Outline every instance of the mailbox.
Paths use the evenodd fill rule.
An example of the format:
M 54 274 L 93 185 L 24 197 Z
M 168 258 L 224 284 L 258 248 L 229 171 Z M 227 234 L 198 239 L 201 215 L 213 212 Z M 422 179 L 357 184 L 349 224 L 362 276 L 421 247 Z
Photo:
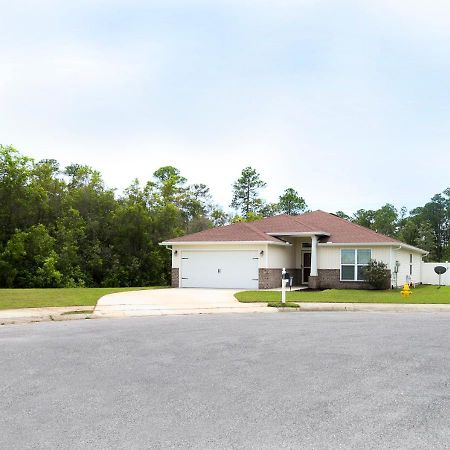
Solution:
M 290 289 L 290 291 L 293 285 L 293 276 L 288 273 L 290 272 L 284 272 L 286 273 L 282 273 L 282 278 L 283 280 L 287 280 L 286 283 L 286 285 L 288 285 Z

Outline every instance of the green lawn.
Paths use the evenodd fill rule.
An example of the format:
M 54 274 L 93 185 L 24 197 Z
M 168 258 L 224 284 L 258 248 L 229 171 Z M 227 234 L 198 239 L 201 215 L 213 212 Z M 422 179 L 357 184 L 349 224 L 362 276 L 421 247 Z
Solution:
M 0 310 L 21 308 L 71 306 L 95 306 L 98 299 L 104 295 L 119 292 L 149 289 L 153 289 L 157 287 L 137 287 L 133 288 L 74 288 L 52 289 L 0 289 Z
M 307 302 L 354 303 L 399 303 L 422 304 L 450 304 L 450 286 L 438 288 L 437 286 L 419 286 L 412 290 L 412 294 L 408 299 L 404 299 L 401 295 L 399 290 L 376 291 L 360 290 L 339 290 L 333 289 L 321 291 L 296 291 L 286 293 L 286 300 L 292 302 Z M 281 298 L 281 292 L 271 291 L 244 291 L 236 294 L 235 296 L 239 301 L 244 303 L 257 302 L 268 302 L 279 301 Z
M 279 301 L 270 302 L 269 301 L 267 305 L 268 307 L 285 308 L 299 308 L 299 304 L 298 303 L 290 302 L 282 303 L 280 299 Z

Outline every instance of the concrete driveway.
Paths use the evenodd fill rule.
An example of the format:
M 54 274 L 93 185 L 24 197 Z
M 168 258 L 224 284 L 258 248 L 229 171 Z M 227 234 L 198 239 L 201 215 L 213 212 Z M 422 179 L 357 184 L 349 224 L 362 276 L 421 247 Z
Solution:
M 267 308 L 266 303 L 239 303 L 233 296 L 239 290 L 219 289 L 185 289 L 159 289 L 125 292 L 107 295 L 99 299 L 94 311 L 94 315 L 105 317 L 136 316 L 179 314 L 220 313 L 266 312 L 275 312 L 274 308 Z

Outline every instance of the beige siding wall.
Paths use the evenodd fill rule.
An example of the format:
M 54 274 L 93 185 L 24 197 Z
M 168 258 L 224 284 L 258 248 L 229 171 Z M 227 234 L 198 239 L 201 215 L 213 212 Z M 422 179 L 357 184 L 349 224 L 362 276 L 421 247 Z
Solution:
M 268 257 L 267 268 L 296 268 L 295 245 L 285 247 L 269 245 L 268 253 Z
M 338 269 L 340 266 L 340 248 L 334 247 L 324 247 L 318 246 L 318 269 Z
M 404 283 L 408 274 L 410 273 L 410 254 L 412 254 L 413 267 L 412 274 L 412 280 L 417 283 L 422 282 L 421 268 L 422 266 L 422 259 L 421 254 L 407 249 L 399 249 L 388 247 L 372 247 L 372 259 L 386 263 L 392 272 L 396 261 L 400 262 L 398 277 L 398 284 L 400 285 Z M 340 268 L 340 252 L 341 248 L 371 248 L 366 246 L 342 247 L 334 247 L 319 246 L 318 259 L 318 269 L 335 269 Z
M 366 249 L 371 249 L 372 253 L 372 258 L 390 265 L 390 247 L 370 247 L 366 246 L 338 247 L 334 247 L 319 246 L 318 255 L 318 269 L 340 269 L 340 254 L 341 248 Z
M 405 283 L 407 277 L 410 273 L 410 255 L 412 255 L 412 280 L 416 283 L 422 282 L 422 276 L 421 272 L 422 258 L 419 253 L 414 253 L 409 250 L 405 249 L 400 249 L 398 250 L 394 248 L 393 253 L 393 264 L 398 260 L 400 264 L 397 281 L 398 285 L 400 286 Z

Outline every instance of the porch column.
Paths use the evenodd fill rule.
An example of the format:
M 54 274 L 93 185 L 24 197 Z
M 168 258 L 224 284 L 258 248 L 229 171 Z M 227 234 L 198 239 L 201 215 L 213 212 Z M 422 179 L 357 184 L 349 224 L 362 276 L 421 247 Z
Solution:
M 318 249 L 317 246 L 318 242 L 318 238 L 315 234 L 311 238 L 311 266 L 309 279 L 308 284 L 311 289 L 318 289 L 320 286 L 320 281 L 318 275 L 317 253 Z
M 316 277 L 318 276 L 317 257 L 317 248 L 318 238 L 316 235 L 312 236 L 311 259 L 311 269 L 310 276 Z

